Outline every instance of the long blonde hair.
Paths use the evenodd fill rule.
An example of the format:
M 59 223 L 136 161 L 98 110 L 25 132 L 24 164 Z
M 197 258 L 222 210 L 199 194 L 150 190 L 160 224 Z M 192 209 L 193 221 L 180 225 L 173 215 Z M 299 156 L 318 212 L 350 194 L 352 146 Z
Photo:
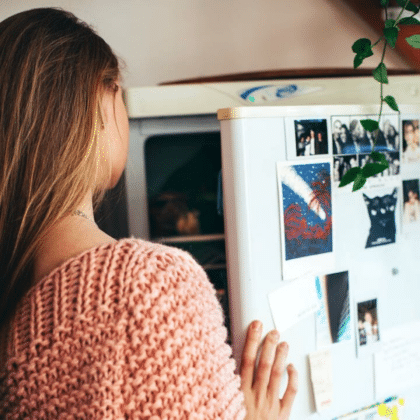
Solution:
M 102 96 L 107 90 L 115 88 L 115 82 L 120 76 L 121 63 L 107 43 L 88 25 L 60 8 L 37 8 L 13 15 L 0 23 L 0 325 L 9 320 L 25 292 L 29 290 L 33 273 L 33 259 L 44 234 L 60 219 L 68 213 L 73 211 L 90 190 L 93 195 L 93 207 L 95 212 L 103 200 L 111 177 L 110 158 L 107 173 L 98 163 L 99 155 L 98 127 L 103 124 L 101 105 Z

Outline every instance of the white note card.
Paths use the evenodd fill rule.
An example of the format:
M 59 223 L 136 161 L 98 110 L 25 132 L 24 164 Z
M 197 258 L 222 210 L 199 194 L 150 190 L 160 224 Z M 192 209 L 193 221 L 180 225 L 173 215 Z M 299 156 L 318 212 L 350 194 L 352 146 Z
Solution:
M 268 295 L 270 306 L 276 329 L 281 333 L 283 332 L 307 316 L 313 313 L 319 309 L 319 303 L 317 297 L 314 276 L 308 276 L 287 282 L 278 289 Z
M 333 375 L 331 354 L 330 349 L 325 349 L 320 351 L 312 353 L 309 356 L 311 375 L 311 379 L 315 400 L 316 410 L 319 412 L 331 406 L 333 398 Z
M 420 384 L 420 321 L 410 323 L 401 325 L 387 330 L 383 330 L 381 334 L 382 346 L 380 352 L 375 353 L 374 363 L 375 375 L 375 390 L 376 398 L 381 398 L 404 389 L 413 387 Z

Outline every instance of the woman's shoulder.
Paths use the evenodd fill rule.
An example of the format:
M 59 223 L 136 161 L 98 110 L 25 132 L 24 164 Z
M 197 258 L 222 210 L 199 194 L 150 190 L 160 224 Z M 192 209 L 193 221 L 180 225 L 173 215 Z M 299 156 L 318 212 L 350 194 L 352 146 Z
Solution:
M 45 239 L 39 251 L 34 258 L 33 281 L 33 285 L 37 284 L 40 280 L 67 261 L 76 256 L 81 254 L 86 251 L 100 246 L 109 243 L 117 242 L 117 240 L 108 235 L 104 232 L 100 230 L 86 229 L 77 236 L 73 231 L 73 235 L 67 235 L 63 233 L 59 236 L 55 235 L 51 235 Z

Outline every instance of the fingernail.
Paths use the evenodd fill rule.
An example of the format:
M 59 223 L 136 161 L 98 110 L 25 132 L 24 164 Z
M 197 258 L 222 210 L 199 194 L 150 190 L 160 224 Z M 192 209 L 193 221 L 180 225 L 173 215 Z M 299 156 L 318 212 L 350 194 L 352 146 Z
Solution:
M 275 332 L 274 330 L 271 334 L 271 337 L 276 341 L 278 341 L 280 337 L 280 335 L 276 329 Z
M 262 327 L 262 324 L 260 322 L 256 321 L 252 324 L 252 329 L 255 331 L 260 331 Z

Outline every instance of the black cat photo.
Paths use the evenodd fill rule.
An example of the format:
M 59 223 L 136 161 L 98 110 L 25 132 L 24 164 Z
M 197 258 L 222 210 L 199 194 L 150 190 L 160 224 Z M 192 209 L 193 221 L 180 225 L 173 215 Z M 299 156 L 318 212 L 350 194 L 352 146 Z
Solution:
M 367 208 L 371 223 L 371 226 L 368 238 L 367 237 L 366 248 L 383 245 L 391 243 L 395 243 L 396 231 L 395 216 L 395 212 L 397 200 L 397 188 L 395 188 L 393 192 L 379 197 L 370 198 L 364 194 L 363 195 Z

